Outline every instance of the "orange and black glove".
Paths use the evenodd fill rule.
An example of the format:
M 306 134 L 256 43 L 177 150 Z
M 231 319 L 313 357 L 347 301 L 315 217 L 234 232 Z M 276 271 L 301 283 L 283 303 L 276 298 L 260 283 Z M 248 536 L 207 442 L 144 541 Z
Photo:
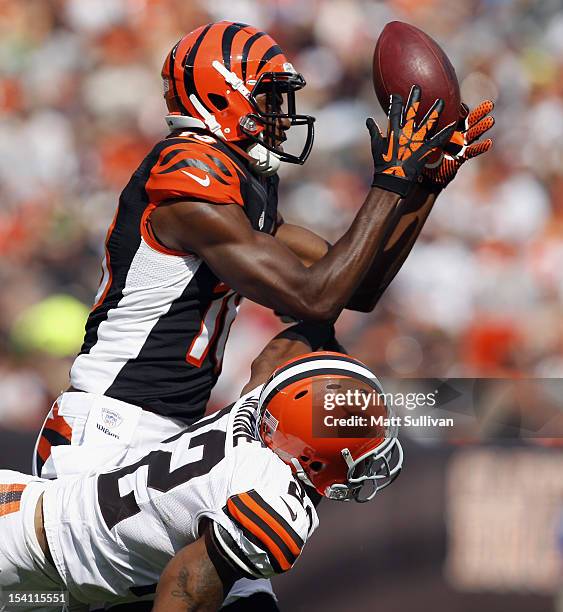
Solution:
M 421 88 L 413 85 L 407 103 L 404 107 L 401 96 L 393 94 L 391 98 L 387 137 L 383 137 L 376 123 L 370 117 L 366 122 L 371 138 L 372 153 L 374 161 L 374 177 L 372 186 L 395 192 L 403 197 L 407 195 L 413 184 L 417 182 L 426 162 L 427 157 L 437 148 L 442 148 L 451 138 L 455 127 L 454 123 L 432 136 L 432 131 L 444 107 L 444 102 L 440 99 L 436 101 L 419 124 L 415 121 L 420 102 Z
M 454 178 L 462 164 L 468 160 L 484 153 L 491 149 L 493 142 L 490 138 L 482 141 L 478 141 L 483 134 L 492 128 L 495 122 L 493 117 L 489 115 L 495 106 L 492 101 L 486 100 L 470 112 L 466 104 L 462 104 L 458 123 L 450 141 L 444 146 L 444 155 L 435 167 L 425 167 L 423 171 L 423 183 L 432 190 L 439 191 L 447 186 Z

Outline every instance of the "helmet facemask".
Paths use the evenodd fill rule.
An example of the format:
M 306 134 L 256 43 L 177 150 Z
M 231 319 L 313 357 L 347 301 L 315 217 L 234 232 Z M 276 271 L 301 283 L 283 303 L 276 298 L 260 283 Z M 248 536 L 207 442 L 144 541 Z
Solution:
M 402 468 L 403 456 L 403 449 L 395 434 L 387 437 L 381 445 L 354 460 L 351 454 L 347 448 L 342 450 L 342 456 L 348 467 L 347 483 L 343 484 L 334 484 L 329 486 L 325 492 L 327 498 L 339 501 L 348 501 L 353 500 L 359 503 L 363 503 L 372 500 L 378 491 L 390 485 L 398 476 Z
M 253 112 L 241 118 L 240 125 L 241 131 L 254 143 L 262 146 L 282 161 L 301 165 L 305 162 L 311 151 L 314 138 L 314 117 L 296 113 L 295 93 L 304 87 L 306 83 L 302 75 L 294 72 L 265 72 L 258 79 L 252 90 L 248 99 L 251 105 Z M 301 150 L 298 154 L 293 154 L 283 150 L 282 143 L 286 140 L 285 131 L 297 126 L 306 126 L 307 134 Z M 261 106 L 257 96 L 264 96 L 266 102 Z

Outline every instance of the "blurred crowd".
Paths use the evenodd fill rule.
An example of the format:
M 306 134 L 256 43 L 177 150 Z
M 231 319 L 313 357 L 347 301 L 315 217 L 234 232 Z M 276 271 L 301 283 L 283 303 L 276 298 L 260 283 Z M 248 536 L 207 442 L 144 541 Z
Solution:
M 471 107 L 487 97 L 495 101 L 494 151 L 464 166 L 454 183 L 441 196 L 411 256 L 372 314 L 345 312 L 338 324 L 340 342 L 382 376 L 563 377 L 563 12 L 559 0 L 467 0 L 460 2 L 433 0 L 0 0 L 0 426 L 35 430 L 52 399 L 67 385 L 67 371 L 82 339 L 83 325 L 99 280 L 104 238 L 122 188 L 152 145 L 166 133 L 160 71 L 165 54 L 183 34 L 208 21 L 228 19 L 250 23 L 270 32 L 309 83 L 298 95 L 298 110 L 317 116 L 315 149 L 304 167 L 287 166 L 282 170 L 281 211 L 286 220 L 310 227 L 329 240 L 337 239 L 353 218 L 371 181 L 371 162 L 365 117 L 383 118 L 372 88 L 371 59 L 376 38 L 386 23 L 397 19 L 418 25 L 441 43 L 457 69 L 463 98 Z M 214 405 L 230 402 L 245 384 L 250 361 L 281 324 L 273 315 L 247 302 L 232 332 L 223 375 L 213 399 Z

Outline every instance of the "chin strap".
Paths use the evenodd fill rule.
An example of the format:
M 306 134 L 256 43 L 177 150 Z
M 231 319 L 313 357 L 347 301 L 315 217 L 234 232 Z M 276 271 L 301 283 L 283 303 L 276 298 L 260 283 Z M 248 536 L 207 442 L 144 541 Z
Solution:
M 291 463 L 295 470 L 295 475 L 303 482 L 311 487 L 315 488 L 303 468 L 299 462 L 296 458 L 291 458 Z
M 251 93 L 245 85 L 243 81 L 233 72 L 228 70 L 220 61 L 214 60 L 212 63 L 213 68 L 220 73 L 228 84 L 232 86 L 233 90 L 237 91 L 247 99 L 251 99 L 250 98 Z
M 183 115 L 167 115 L 165 118 L 166 123 L 171 130 L 178 129 L 192 129 L 196 128 L 203 129 L 207 129 L 205 123 L 198 119 L 191 117 Z

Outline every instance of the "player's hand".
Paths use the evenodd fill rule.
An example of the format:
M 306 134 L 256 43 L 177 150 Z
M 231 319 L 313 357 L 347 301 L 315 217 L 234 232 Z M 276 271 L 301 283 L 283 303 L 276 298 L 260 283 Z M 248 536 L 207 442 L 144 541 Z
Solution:
M 436 167 L 426 167 L 423 172 L 424 182 L 433 189 L 443 189 L 452 181 L 462 164 L 468 160 L 484 153 L 491 149 L 493 142 L 490 138 L 479 142 L 479 138 L 485 133 L 492 128 L 495 122 L 493 117 L 489 115 L 495 106 L 491 100 L 485 100 L 470 112 L 468 106 L 463 103 L 460 112 L 460 118 L 451 139 L 444 148 L 444 155 Z
M 435 135 L 430 135 L 444 107 L 444 102 L 440 99 L 436 101 L 420 123 L 416 124 L 415 119 L 420 104 L 421 88 L 413 85 L 407 102 L 404 108 L 401 96 L 393 94 L 391 98 L 387 136 L 383 137 L 376 123 L 370 118 L 365 122 L 370 133 L 375 172 L 372 185 L 398 194 L 405 197 L 422 172 L 427 158 L 435 149 L 444 147 L 450 140 L 456 125 L 451 124 Z

